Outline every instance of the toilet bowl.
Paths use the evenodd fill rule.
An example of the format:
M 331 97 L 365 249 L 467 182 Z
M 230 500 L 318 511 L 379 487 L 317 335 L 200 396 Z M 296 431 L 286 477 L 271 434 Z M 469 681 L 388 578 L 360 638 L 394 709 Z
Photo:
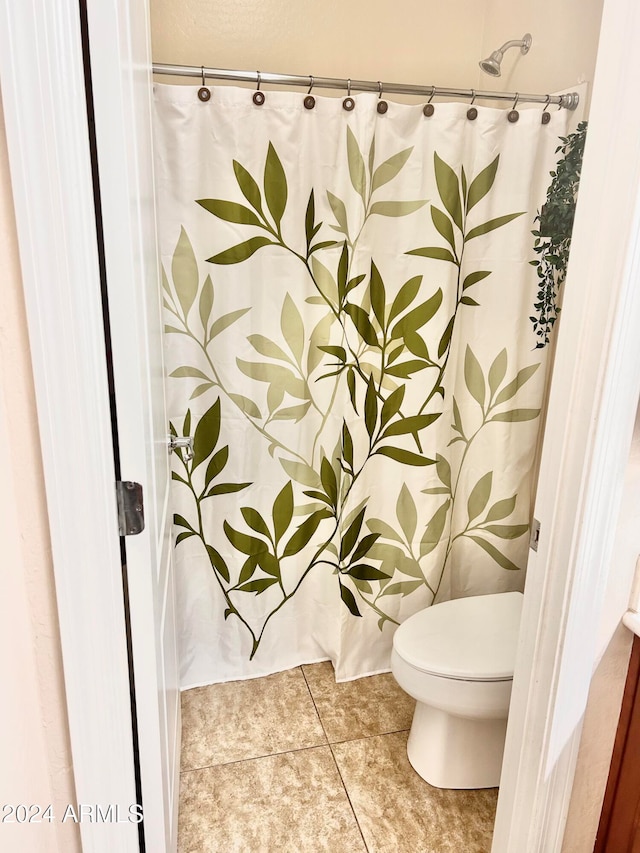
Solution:
M 459 789 L 497 787 L 500 779 L 523 596 L 520 591 L 464 598 L 438 604 L 417 613 L 401 624 L 394 635 L 391 670 L 400 687 L 417 700 L 407 748 L 409 761 L 420 776 L 435 787 Z

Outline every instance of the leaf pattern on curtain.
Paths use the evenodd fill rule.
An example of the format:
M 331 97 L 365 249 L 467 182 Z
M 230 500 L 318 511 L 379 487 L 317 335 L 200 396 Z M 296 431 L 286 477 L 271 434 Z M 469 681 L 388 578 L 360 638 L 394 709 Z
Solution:
M 483 212 L 500 168 L 500 155 L 474 172 L 454 168 L 436 153 L 432 163 L 438 199 L 383 199 L 411 158 L 413 147 L 404 148 L 378 163 L 374 138 L 365 152 L 349 127 L 344 148 L 353 200 L 316 186 L 306 200 L 304 219 L 292 220 L 290 200 L 299 189 L 270 141 L 261 177 L 236 160 L 230 162 L 242 200 L 203 198 L 196 201 L 212 218 L 238 226 L 241 241 L 220 247 L 213 228 L 207 275 L 183 227 L 169 269 L 164 271 L 166 334 L 187 336 L 194 358 L 169 375 L 189 387 L 192 400 L 209 393 L 213 402 L 197 420 L 187 408 L 180 430 L 185 436 L 195 427 L 193 460 L 178 452 L 173 478 L 189 497 L 188 508 L 175 516 L 178 544 L 196 537 L 207 557 L 224 601 L 224 620 L 237 619 L 251 637 L 251 658 L 256 654 L 272 620 L 296 594 L 311 571 L 332 575 L 336 593 L 352 619 L 373 610 L 380 630 L 399 621 L 392 600 L 428 591 L 427 604 L 437 602 L 455 545 L 466 538 L 506 572 L 522 569 L 509 544 L 528 533 L 527 512 L 519 511 L 517 494 L 502 494 L 494 469 L 485 470 L 471 488 L 462 488 L 470 450 L 483 432 L 536 419 L 540 409 L 519 407 L 518 392 L 538 370 L 539 362 L 513 370 L 507 350 L 497 343 L 495 357 L 483 366 L 468 344 L 464 352 L 464 391 L 444 391 L 453 342 L 463 314 L 481 309 L 483 285 L 493 273 L 467 260 L 467 247 L 508 226 L 525 212 L 508 210 L 487 219 Z M 262 329 L 246 337 L 256 357 L 235 359 L 245 381 L 232 386 L 212 357 L 210 343 L 223 334 L 233 349 L 234 327 L 252 307 L 239 296 L 236 309 L 220 315 L 216 311 L 216 267 L 243 264 L 258 254 L 278 253 L 278 262 L 302 266 L 311 290 L 304 301 L 316 309 L 316 321 L 309 327 L 296 304 L 301 295 L 285 291 L 279 317 L 253 318 Z M 433 260 L 454 271 L 453 292 L 444 293 L 437 276 L 418 275 L 394 282 L 372 256 L 364 269 L 358 243 L 371 220 L 382 216 L 395 228 L 428 204 L 433 231 L 426 245 L 405 249 L 408 256 Z M 284 484 L 268 484 L 273 496 L 268 506 L 251 500 L 253 482 L 232 482 L 224 473 L 230 456 L 245 452 L 225 429 L 221 405 L 232 407 L 250 425 L 255 439 L 282 465 Z M 370 510 L 367 490 L 358 488 L 364 473 L 379 465 L 396 467 L 392 482 L 399 484 L 393 517 L 378 517 Z M 224 540 L 214 537 L 203 521 L 203 508 L 213 500 L 223 517 Z M 282 421 L 298 425 L 311 439 L 291 445 L 277 428 Z M 412 492 L 401 472 L 425 468 L 423 499 Z M 442 417 L 450 418 L 453 439 L 441 447 L 432 435 Z M 243 524 L 227 520 L 228 496 L 235 492 Z M 247 597 L 265 597 L 262 612 L 247 607 Z M 279 284 L 265 278 L 264 287 Z

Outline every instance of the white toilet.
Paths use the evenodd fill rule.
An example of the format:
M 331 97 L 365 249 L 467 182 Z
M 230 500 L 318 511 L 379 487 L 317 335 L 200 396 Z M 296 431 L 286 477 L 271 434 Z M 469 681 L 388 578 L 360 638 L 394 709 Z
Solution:
M 431 785 L 442 788 L 461 789 L 498 787 L 500 777 L 523 597 L 521 592 L 504 593 L 458 599 L 435 605 L 415 614 L 401 624 L 394 635 L 391 668 L 397 682 L 417 703 L 407 747 L 408 758 L 417 773 Z

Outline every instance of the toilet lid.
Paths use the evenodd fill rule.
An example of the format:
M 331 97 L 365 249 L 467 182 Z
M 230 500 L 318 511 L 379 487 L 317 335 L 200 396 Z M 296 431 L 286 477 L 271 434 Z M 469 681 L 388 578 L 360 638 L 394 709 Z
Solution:
M 426 673 L 455 679 L 491 681 L 510 680 L 513 676 L 523 596 L 519 591 L 464 598 L 441 603 L 416 613 L 399 626 L 394 636 L 393 645 L 397 654 L 413 667 Z

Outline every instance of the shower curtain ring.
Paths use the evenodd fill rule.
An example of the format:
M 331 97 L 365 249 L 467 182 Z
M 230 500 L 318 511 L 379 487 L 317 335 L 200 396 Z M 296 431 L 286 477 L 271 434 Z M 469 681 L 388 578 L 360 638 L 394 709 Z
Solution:
M 379 98 L 377 106 L 377 112 L 380 114 L 385 114 L 388 109 L 388 104 L 386 100 L 382 100 L 383 89 L 382 82 L 378 81 L 379 94 Z
M 423 109 L 423 114 L 428 117 L 430 117 L 434 114 L 435 108 L 431 102 L 434 97 L 436 93 L 436 87 L 432 85 L 431 89 L 431 93 L 427 103 Z
M 303 102 L 305 108 L 309 110 L 313 109 L 315 105 L 315 98 L 311 94 L 312 89 L 314 85 L 314 79 L 313 75 L 309 75 L 310 83 L 308 91 L 306 96 Z
M 519 119 L 519 113 L 516 108 L 519 100 L 519 93 L 516 93 L 515 98 L 513 105 L 511 109 L 507 114 L 507 118 L 510 123 L 516 123 Z
M 476 97 L 476 93 L 475 89 L 471 89 L 472 94 L 472 98 L 470 103 L 470 107 L 467 111 L 467 118 L 472 121 L 476 119 L 478 115 L 478 110 L 473 105 L 475 101 Z
M 201 66 L 202 84 L 197 93 L 198 97 L 202 102 L 206 102 L 210 100 L 211 96 L 210 89 L 206 87 L 206 80 L 205 75 L 204 66 Z
M 265 97 L 264 93 L 260 91 L 261 81 L 261 73 L 257 70 L 257 87 L 252 99 L 254 103 L 259 106 L 263 105 L 265 101 Z
M 343 108 L 347 111 L 352 111 L 355 106 L 355 102 L 351 95 L 351 78 L 348 78 L 347 83 L 347 97 L 343 101 Z
M 548 113 L 548 109 L 550 102 L 551 96 L 547 94 L 546 97 L 546 103 L 542 113 L 541 120 L 541 124 L 547 124 L 551 121 L 551 116 L 549 112 Z

